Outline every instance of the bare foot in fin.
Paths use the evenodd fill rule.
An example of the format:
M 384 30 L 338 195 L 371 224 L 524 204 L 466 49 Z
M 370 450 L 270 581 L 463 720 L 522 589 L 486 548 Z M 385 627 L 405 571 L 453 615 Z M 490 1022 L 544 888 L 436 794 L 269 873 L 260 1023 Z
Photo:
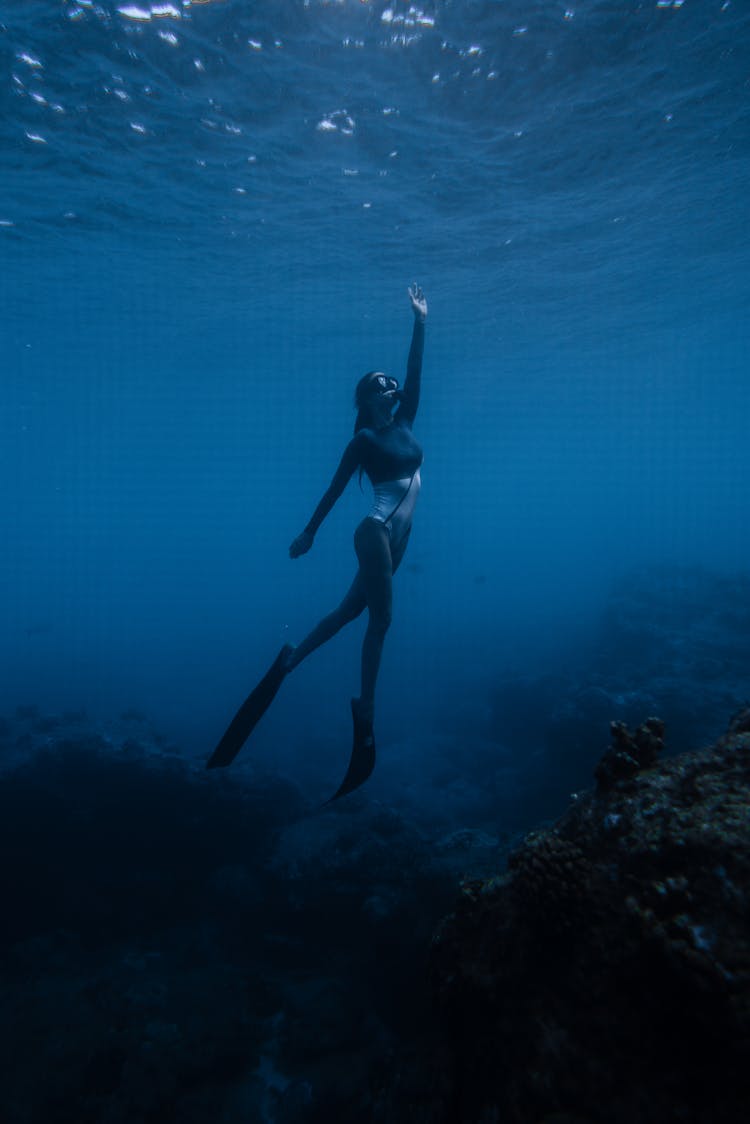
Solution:
M 353 722 L 353 746 L 348 769 L 339 789 L 326 803 L 330 803 L 354 791 L 364 783 L 372 773 L 375 763 L 375 746 L 373 728 L 373 708 L 362 703 L 360 699 L 352 698 L 351 703 Z
M 374 706 L 363 702 L 361 698 L 351 698 L 351 707 L 354 724 L 354 739 L 355 747 L 364 747 L 369 748 L 374 746 L 374 734 L 373 730 L 374 712 Z

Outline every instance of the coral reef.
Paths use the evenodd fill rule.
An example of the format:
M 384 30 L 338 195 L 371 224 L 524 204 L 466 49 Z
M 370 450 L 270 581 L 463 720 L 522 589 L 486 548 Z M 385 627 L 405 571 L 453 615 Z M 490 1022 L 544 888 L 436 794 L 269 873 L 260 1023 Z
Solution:
M 611 722 L 612 746 L 603 756 L 594 773 L 599 791 L 603 792 L 611 788 L 620 780 L 635 776 L 641 769 L 650 767 L 655 764 L 659 753 L 664 748 L 664 724 L 660 719 L 650 718 L 632 735 L 625 723 L 619 721 Z
M 594 866 L 575 842 L 561 838 L 551 833 L 530 835 L 523 847 L 510 856 L 508 865 L 513 874 L 512 889 L 518 908 L 526 918 L 534 918 L 550 931 L 559 934 L 572 930 L 584 917 L 588 903 L 592 896 L 592 881 L 595 871 Z
M 620 723 L 613 724 L 613 744 L 598 767 L 596 790 L 579 795 L 565 815 L 550 829 L 534 833 L 510 859 L 506 875 L 466 884 L 455 912 L 442 923 L 432 943 L 431 975 L 444 1030 L 439 1047 L 444 1090 L 424 1118 L 436 1122 L 527 1124 L 560 1119 L 617 1124 L 676 1122 L 683 1124 L 734 1124 L 744 1118 L 750 1098 L 750 710 L 743 710 L 714 747 L 655 762 L 664 735 L 661 723 L 651 718 L 633 733 Z

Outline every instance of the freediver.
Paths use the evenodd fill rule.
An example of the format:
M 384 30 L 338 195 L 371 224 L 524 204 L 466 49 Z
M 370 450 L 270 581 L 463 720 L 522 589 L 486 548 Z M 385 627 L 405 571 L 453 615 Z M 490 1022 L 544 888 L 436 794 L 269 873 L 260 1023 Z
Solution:
M 396 379 L 378 370 L 368 372 L 358 382 L 355 393 L 356 418 L 353 437 L 347 446 L 331 482 L 302 533 L 295 538 L 288 551 L 293 560 L 310 551 L 319 528 L 357 469 L 369 477 L 374 491 L 373 507 L 355 530 L 354 545 L 359 567 L 350 587 L 339 606 L 321 620 L 298 646 L 285 644 L 270 669 L 244 702 L 206 765 L 211 768 L 230 764 L 275 696 L 286 675 L 367 608 L 368 622 L 362 647 L 360 696 L 351 700 L 354 731 L 352 755 L 346 775 L 332 801 L 356 789 L 370 776 L 375 764 L 374 719 L 375 690 L 385 636 L 391 622 L 392 578 L 404 558 L 412 524 L 412 516 L 420 488 L 420 469 L 424 454 L 412 431 L 419 403 L 427 301 L 420 287 L 416 283 L 408 289 L 414 322 L 403 390 Z

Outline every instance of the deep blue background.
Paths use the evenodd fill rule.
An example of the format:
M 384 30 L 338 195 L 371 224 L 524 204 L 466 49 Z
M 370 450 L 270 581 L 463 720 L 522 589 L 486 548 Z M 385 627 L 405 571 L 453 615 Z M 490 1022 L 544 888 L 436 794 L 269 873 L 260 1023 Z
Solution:
M 353 482 L 306 557 L 291 563 L 286 548 L 309 518 L 351 433 L 353 386 L 373 366 L 402 375 L 412 321 L 405 288 L 416 277 L 430 300 L 422 402 L 416 431 L 425 448 L 423 487 L 409 553 L 398 579 L 379 692 L 380 785 L 417 750 L 456 755 L 499 674 L 568 663 L 588 640 L 613 579 L 640 563 L 698 563 L 728 574 L 745 568 L 750 543 L 747 367 L 748 11 L 741 3 L 499 3 L 222 3 L 127 6 L 40 2 L 0 5 L 0 293 L 2 297 L 1 643 L 0 712 L 31 701 L 45 710 L 80 708 L 103 720 L 129 706 L 144 709 L 185 756 L 203 755 L 284 639 L 298 640 L 349 584 L 355 564 L 350 535 L 370 500 Z M 298 671 L 256 734 L 255 759 L 330 789 L 341 773 L 349 737 L 348 697 L 357 692 L 361 621 Z

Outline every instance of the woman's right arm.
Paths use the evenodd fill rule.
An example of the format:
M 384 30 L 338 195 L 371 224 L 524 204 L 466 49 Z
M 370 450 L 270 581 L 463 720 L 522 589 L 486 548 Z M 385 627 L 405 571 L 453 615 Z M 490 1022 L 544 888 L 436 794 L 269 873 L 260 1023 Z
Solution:
M 427 301 L 420 287 L 416 283 L 407 290 L 414 314 L 414 325 L 407 365 L 407 373 L 403 389 L 400 396 L 401 400 L 395 416 L 396 420 L 412 425 L 415 419 L 419 403 L 423 352 L 424 344 L 425 322 L 427 315 Z
M 289 549 L 290 557 L 295 558 L 307 552 L 313 544 L 314 537 L 323 521 L 343 492 L 346 485 L 361 461 L 364 433 L 360 430 L 349 443 L 344 452 L 338 467 L 328 488 L 321 499 L 304 531 L 294 540 Z

